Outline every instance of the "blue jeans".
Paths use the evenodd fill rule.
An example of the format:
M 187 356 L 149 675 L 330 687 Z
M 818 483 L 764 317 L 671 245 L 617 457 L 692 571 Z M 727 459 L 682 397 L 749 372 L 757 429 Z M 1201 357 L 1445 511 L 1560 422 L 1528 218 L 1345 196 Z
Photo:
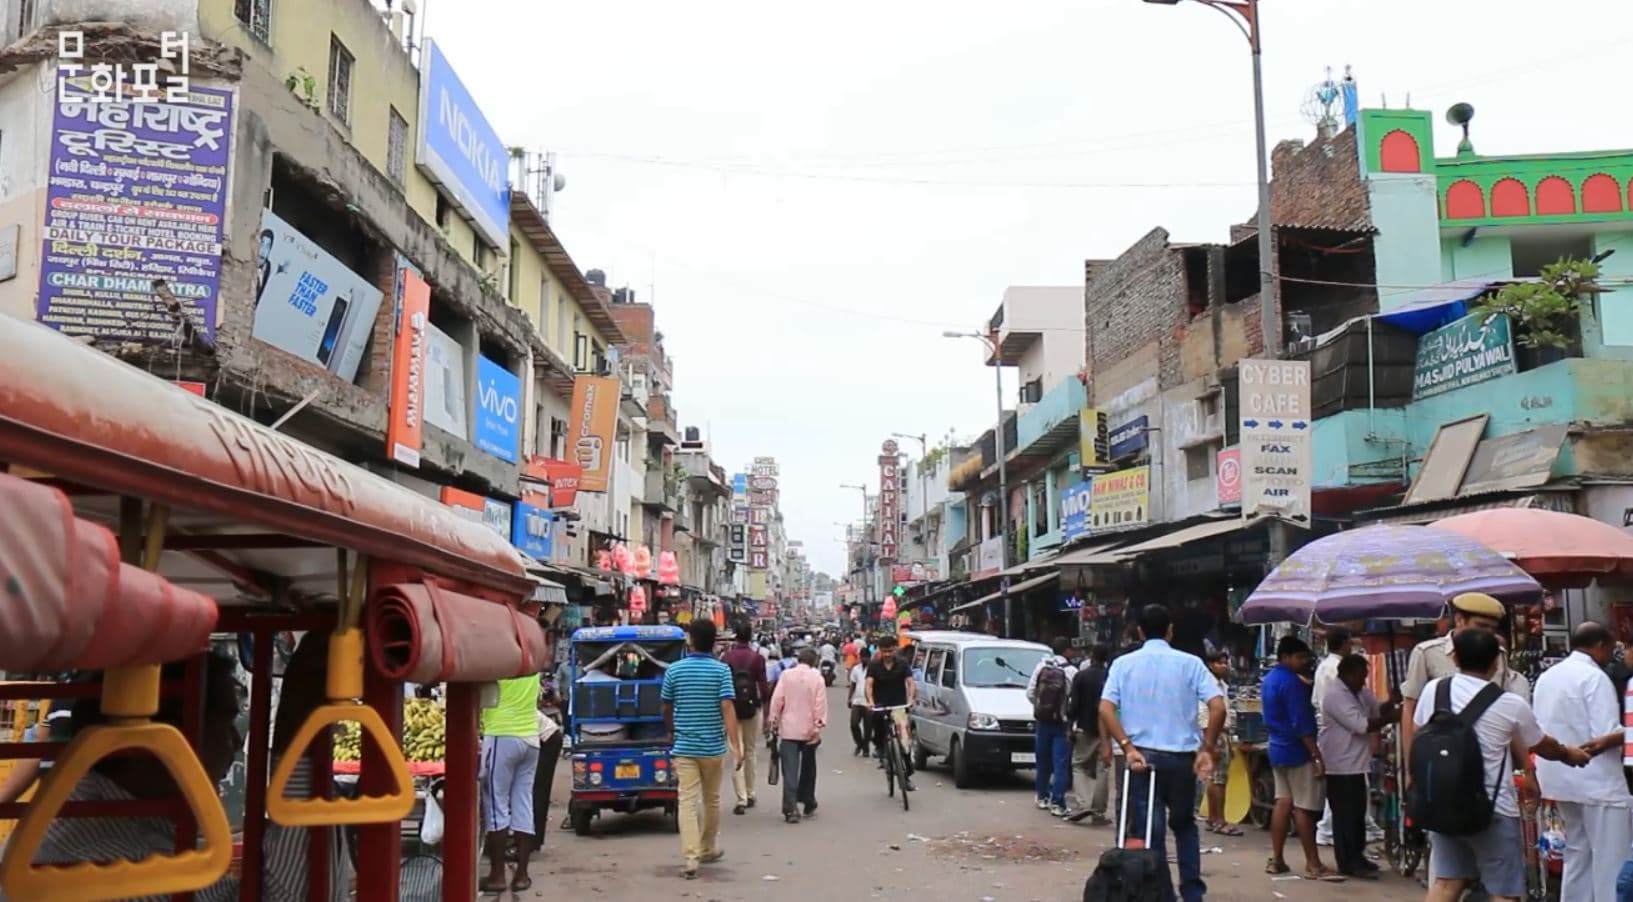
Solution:
M 1622 867 L 1616 885 L 1617 898 L 1618 902 L 1633 902 L 1633 858 L 1629 858 Z
M 1067 724 L 1037 721 L 1035 728 L 1035 789 L 1037 799 L 1046 799 L 1053 805 L 1065 807 L 1065 796 L 1071 780 L 1071 746 L 1068 733 Z
M 1141 750 L 1151 768 L 1144 775 L 1135 773 L 1130 777 L 1128 837 L 1144 838 L 1147 799 L 1150 795 L 1150 781 L 1154 779 L 1156 804 L 1152 824 L 1150 848 L 1156 850 L 1161 860 L 1166 861 L 1166 828 L 1172 829 L 1176 843 L 1176 854 L 1180 878 L 1180 895 L 1184 902 L 1201 902 L 1207 890 L 1201 876 L 1199 834 L 1195 819 L 1197 803 L 1197 781 L 1194 771 L 1195 755 Z M 1166 894 L 1169 899 L 1173 898 L 1171 879 L 1165 867 L 1163 872 L 1169 883 Z

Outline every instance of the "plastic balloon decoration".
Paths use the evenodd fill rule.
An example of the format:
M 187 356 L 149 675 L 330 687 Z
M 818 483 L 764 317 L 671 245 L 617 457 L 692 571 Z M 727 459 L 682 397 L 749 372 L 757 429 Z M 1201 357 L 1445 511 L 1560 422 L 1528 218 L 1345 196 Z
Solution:
M 602 571 L 611 571 L 613 568 L 610 552 L 604 549 L 596 552 L 596 569 Z
M 634 574 L 634 559 L 629 549 L 624 543 L 617 543 L 612 546 L 611 555 L 613 564 L 616 570 L 627 577 Z
M 647 601 L 645 589 L 638 585 L 629 590 L 628 601 L 628 609 L 632 615 L 641 615 L 647 610 Z
M 679 585 L 680 577 L 678 562 L 673 551 L 666 550 L 661 552 L 658 565 L 658 582 L 667 585 Z
M 644 545 L 639 545 L 634 552 L 633 572 L 637 579 L 648 579 L 652 572 L 653 560 L 650 548 Z

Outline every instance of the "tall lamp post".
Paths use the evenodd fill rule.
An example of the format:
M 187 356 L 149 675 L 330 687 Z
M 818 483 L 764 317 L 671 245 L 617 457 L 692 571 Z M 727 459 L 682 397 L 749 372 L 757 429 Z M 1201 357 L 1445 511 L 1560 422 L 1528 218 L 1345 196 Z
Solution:
M 1226 15 L 1247 39 L 1251 51 L 1256 130 L 1258 204 L 1257 231 L 1260 278 L 1261 323 L 1265 356 L 1274 359 L 1281 355 L 1282 331 L 1277 311 L 1277 285 L 1274 270 L 1274 241 L 1272 235 L 1269 177 L 1263 90 L 1258 0 L 1190 0 L 1215 9 Z M 1176 6 L 1183 0 L 1143 0 L 1147 3 Z
M 860 557 L 858 563 L 863 578 L 867 580 L 862 587 L 862 604 L 865 609 L 870 602 L 869 596 L 872 580 L 868 569 L 865 565 L 870 545 L 867 534 L 868 509 L 867 498 L 867 490 L 865 484 L 840 484 L 838 488 L 858 490 L 862 496 L 862 511 L 863 515 L 858 544 Z
M 1004 415 L 1002 384 L 1002 362 L 998 345 L 994 340 L 980 333 L 949 330 L 942 333 L 946 338 L 974 338 L 987 347 L 994 361 L 995 383 L 995 394 L 997 417 L 994 433 L 999 483 L 999 534 L 1001 545 L 1002 570 L 1010 566 L 1006 451 L 1004 443 L 1003 423 Z M 1007 579 L 1000 579 L 1000 589 L 1004 620 L 1003 632 L 1007 633 L 1011 621 L 1010 602 L 1007 590 Z

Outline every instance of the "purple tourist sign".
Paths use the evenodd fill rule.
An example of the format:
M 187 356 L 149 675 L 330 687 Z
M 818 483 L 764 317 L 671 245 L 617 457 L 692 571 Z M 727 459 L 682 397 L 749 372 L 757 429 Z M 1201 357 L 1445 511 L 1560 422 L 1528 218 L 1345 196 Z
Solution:
M 142 341 L 171 340 L 178 330 L 172 303 L 209 342 L 214 336 L 228 185 L 233 92 L 193 87 L 186 102 L 95 102 L 81 79 L 71 79 L 60 87 L 53 127 L 38 304 L 39 321 L 70 335 Z

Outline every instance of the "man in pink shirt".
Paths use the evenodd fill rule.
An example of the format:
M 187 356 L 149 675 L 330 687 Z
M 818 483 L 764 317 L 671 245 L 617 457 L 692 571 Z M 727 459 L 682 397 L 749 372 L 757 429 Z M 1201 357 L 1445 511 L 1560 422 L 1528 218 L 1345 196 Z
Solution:
M 827 721 L 826 685 L 821 675 L 814 667 L 817 660 L 816 651 L 804 647 L 797 653 L 798 665 L 778 677 L 765 720 L 767 733 L 779 738 L 778 748 L 783 784 L 782 810 L 787 823 L 794 824 L 801 820 L 800 805 L 806 818 L 814 817 L 818 805 L 815 798 L 816 768 L 815 754 Z

